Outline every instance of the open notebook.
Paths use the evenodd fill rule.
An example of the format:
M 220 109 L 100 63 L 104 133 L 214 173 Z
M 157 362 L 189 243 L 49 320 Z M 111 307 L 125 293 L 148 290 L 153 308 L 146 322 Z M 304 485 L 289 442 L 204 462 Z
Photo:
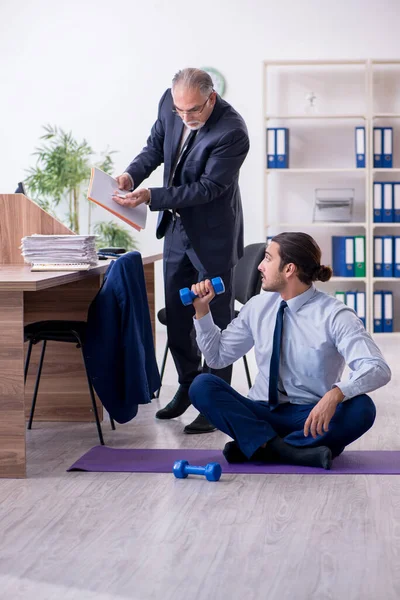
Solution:
M 116 180 L 109 175 L 98 168 L 94 167 L 91 172 L 91 178 L 88 191 L 88 199 L 109 211 L 111 213 L 124 221 L 139 231 L 145 228 L 147 215 L 147 206 L 143 204 L 135 208 L 124 207 L 115 202 L 112 198 L 112 196 L 118 188 L 118 184 Z

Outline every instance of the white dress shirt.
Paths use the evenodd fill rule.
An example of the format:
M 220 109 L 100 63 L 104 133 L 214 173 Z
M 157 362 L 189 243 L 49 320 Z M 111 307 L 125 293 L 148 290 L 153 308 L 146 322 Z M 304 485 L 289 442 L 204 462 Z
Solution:
M 296 404 L 317 403 L 326 392 L 336 386 L 342 391 L 346 399 L 372 391 L 388 383 L 391 377 L 391 372 L 379 349 L 354 311 L 336 299 L 318 290 L 313 285 L 300 295 L 287 301 L 284 317 L 279 376 L 278 395 L 280 403 L 288 402 Z M 254 297 L 243 306 L 238 317 L 222 332 L 214 323 L 210 312 L 200 320 L 194 319 L 198 345 L 209 367 L 219 369 L 228 366 L 242 357 L 254 346 L 258 372 L 253 386 L 247 396 L 254 400 L 268 400 L 270 360 L 272 352 L 273 336 L 278 308 L 282 299 L 279 293 L 267 292 Z M 349 377 L 341 380 L 346 363 L 350 369 Z

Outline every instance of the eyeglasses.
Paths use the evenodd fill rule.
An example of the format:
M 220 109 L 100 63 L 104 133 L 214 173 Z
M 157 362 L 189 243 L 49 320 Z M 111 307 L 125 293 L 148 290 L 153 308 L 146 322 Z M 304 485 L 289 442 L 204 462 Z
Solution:
M 207 99 L 204 103 L 204 104 L 199 107 L 196 106 L 191 109 L 187 110 L 182 110 L 178 108 L 176 106 L 172 109 L 172 113 L 180 115 L 186 114 L 187 115 L 200 114 L 202 113 L 205 107 L 213 92 L 211 92 L 211 93 Z

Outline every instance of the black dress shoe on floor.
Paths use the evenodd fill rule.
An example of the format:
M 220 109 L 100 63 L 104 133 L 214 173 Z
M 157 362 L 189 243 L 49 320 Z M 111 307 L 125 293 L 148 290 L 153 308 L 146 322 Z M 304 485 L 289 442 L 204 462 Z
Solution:
M 195 420 L 184 428 L 184 433 L 189 434 L 196 434 L 209 433 L 215 431 L 216 429 L 207 419 L 203 414 L 199 414 Z
M 173 399 L 163 408 L 156 412 L 156 418 L 161 419 L 170 419 L 178 417 L 182 415 L 187 409 L 191 404 L 188 392 L 188 388 L 181 386 L 180 385 Z

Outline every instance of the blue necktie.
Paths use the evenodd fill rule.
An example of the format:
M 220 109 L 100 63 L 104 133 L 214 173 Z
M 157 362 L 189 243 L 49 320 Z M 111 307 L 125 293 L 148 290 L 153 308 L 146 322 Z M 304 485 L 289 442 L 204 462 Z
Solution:
M 270 365 L 269 388 L 269 405 L 271 409 L 278 407 L 278 389 L 279 369 L 281 348 L 283 324 L 284 311 L 287 306 L 287 302 L 282 301 L 277 313 L 276 322 L 273 339 L 273 347 Z

